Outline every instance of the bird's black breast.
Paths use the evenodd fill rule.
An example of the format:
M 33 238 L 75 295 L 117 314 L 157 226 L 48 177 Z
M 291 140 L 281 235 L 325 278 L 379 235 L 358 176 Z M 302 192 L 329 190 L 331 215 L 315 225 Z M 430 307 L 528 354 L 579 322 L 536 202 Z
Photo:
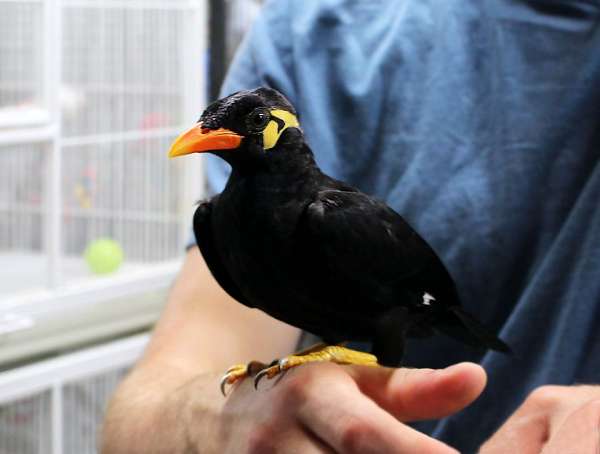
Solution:
M 259 308 L 275 317 L 297 326 L 303 327 L 296 315 L 303 306 L 303 295 L 300 290 L 303 286 L 303 276 L 301 270 L 297 269 L 295 259 L 295 229 L 304 207 L 308 195 L 299 190 L 292 194 L 267 187 L 260 182 L 246 179 L 228 187 L 219 197 L 213 208 L 211 227 L 213 240 L 221 262 L 232 280 L 244 296 L 247 305 Z
M 232 278 L 227 268 L 222 262 L 213 233 L 212 225 L 213 211 L 214 206 L 219 196 L 212 198 L 212 200 L 200 203 L 195 212 L 193 226 L 197 244 L 208 267 L 211 273 L 220 286 L 233 298 L 242 303 L 251 306 L 238 287 L 236 283 Z

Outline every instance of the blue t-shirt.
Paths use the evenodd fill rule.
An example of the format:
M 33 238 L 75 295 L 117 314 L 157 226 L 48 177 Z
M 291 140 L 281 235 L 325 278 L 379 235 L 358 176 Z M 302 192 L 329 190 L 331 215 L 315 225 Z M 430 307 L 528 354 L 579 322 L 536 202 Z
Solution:
M 269 2 L 236 56 L 223 88 L 223 94 L 268 84 L 284 93 L 297 108 L 305 134 L 323 171 L 383 199 L 404 216 L 440 254 L 455 279 L 465 307 L 499 332 L 515 351 L 514 357 L 492 352 L 480 354 L 443 336 L 408 342 L 406 365 L 440 367 L 466 359 L 481 363 L 489 375 L 489 384 L 481 397 L 464 411 L 445 420 L 415 424 L 420 429 L 468 453 L 473 452 L 535 388 L 543 384 L 600 383 L 600 2 L 596 0 L 276 0 Z M 209 184 L 214 191 L 221 191 L 228 174 L 227 164 L 213 158 L 207 162 Z

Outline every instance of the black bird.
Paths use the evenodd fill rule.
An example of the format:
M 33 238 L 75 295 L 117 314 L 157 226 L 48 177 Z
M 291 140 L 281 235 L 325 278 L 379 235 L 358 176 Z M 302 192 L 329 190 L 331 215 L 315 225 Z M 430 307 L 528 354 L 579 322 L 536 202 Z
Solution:
M 210 104 L 195 126 L 176 140 L 169 153 L 171 157 L 196 152 L 211 152 L 231 164 L 232 173 L 222 193 L 199 205 L 194 216 L 194 230 L 198 245 L 213 276 L 228 294 L 244 305 L 262 310 L 276 318 L 317 335 L 331 345 L 346 341 L 372 341 L 374 356 L 338 347 L 314 349 L 272 363 L 269 367 L 256 362 L 232 367 L 225 376 L 221 387 L 248 375 L 270 376 L 301 363 L 324 359 L 342 363 L 401 365 L 405 336 L 428 336 L 440 332 L 474 347 L 509 352 L 509 347 L 474 318 L 462 309 L 453 279 L 434 251 L 399 214 L 382 202 L 321 172 L 303 136 L 293 106 L 277 90 L 260 88 L 251 91 L 241 91 Z

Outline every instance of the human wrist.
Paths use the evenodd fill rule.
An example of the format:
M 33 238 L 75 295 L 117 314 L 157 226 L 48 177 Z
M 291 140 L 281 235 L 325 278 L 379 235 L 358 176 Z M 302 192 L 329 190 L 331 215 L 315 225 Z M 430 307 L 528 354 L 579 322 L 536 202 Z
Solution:
M 182 425 L 186 389 L 184 385 L 188 379 L 174 371 L 157 365 L 139 364 L 121 384 L 112 398 L 106 413 L 102 433 L 102 453 L 118 454 L 123 453 L 131 454 L 142 453 L 146 454 L 157 453 L 186 453 L 186 444 L 185 429 Z
M 223 407 L 225 400 L 219 391 L 220 374 L 214 373 L 204 373 L 195 377 L 179 388 L 173 400 L 177 413 L 177 422 L 182 428 L 182 436 L 185 443 L 185 453 L 199 452 L 199 448 L 202 447 L 202 453 L 220 453 L 222 428 Z

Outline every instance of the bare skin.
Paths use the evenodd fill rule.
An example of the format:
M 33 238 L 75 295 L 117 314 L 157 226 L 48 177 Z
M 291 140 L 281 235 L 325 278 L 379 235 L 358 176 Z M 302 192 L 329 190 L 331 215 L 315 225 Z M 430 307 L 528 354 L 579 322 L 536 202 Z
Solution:
M 406 426 L 405 422 L 449 415 L 468 405 L 481 393 L 486 381 L 485 371 L 475 364 L 463 364 L 441 371 L 310 364 L 288 372 L 280 379 L 264 380 L 256 392 L 250 379 L 232 389 L 227 399 L 219 391 L 220 376 L 230 365 L 255 359 L 266 362 L 293 352 L 299 336 L 298 330 L 239 304 L 229 298 L 212 279 L 196 248 L 190 251 L 144 356 L 121 385 L 110 403 L 102 436 L 102 452 L 107 454 L 166 453 L 388 453 L 451 453 L 455 450 Z M 491 454 L 511 452 L 552 454 L 557 453 L 597 454 L 600 450 L 600 386 L 545 386 L 534 391 L 523 404 L 481 448 L 480 454 Z
M 307 453 L 456 453 L 454 449 L 406 426 L 403 422 L 444 416 L 456 412 L 474 400 L 484 388 L 486 379 L 483 369 L 473 364 L 461 364 L 442 371 L 317 364 L 302 366 L 278 379 L 263 381 L 257 392 L 249 379 L 235 386 L 226 399 L 220 394 L 219 381 L 222 373 L 232 364 L 255 359 L 266 362 L 293 352 L 300 332 L 257 311 L 248 309 L 229 298 L 212 279 L 198 251 L 195 247 L 189 254 L 144 356 L 121 385 L 110 403 L 102 435 L 102 452 L 111 454 L 128 453 L 268 453 L 272 452 Z
M 600 450 L 600 386 L 580 385 L 582 386 L 544 386 L 536 389 L 492 437 L 482 446 L 480 454 L 497 454 L 509 452 L 516 452 L 524 454 L 598 454 Z

